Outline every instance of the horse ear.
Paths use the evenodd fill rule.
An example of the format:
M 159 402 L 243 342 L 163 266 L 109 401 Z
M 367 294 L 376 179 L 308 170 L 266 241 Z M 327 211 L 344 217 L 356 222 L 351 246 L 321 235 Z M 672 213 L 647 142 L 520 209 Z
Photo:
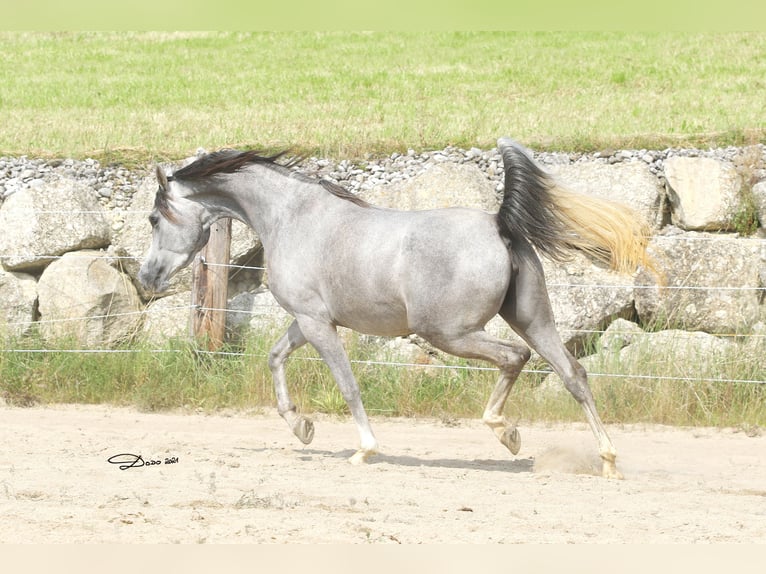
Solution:
M 156 168 L 156 177 L 160 188 L 162 192 L 167 193 L 168 189 L 168 179 L 163 169 L 158 165 Z

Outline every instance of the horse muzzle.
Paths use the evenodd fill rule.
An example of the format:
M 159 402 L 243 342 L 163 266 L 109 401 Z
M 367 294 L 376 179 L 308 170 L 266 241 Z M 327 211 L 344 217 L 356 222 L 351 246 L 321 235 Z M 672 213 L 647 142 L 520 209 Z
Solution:
M 169 290 L 169 277 L 167 273 L 165 273 L 163 268 L 155 269 L 150 265 L 144 263 L 140 269 L 137 278 L 142 287 L 148 292 L 154 294 L 161 294 Z

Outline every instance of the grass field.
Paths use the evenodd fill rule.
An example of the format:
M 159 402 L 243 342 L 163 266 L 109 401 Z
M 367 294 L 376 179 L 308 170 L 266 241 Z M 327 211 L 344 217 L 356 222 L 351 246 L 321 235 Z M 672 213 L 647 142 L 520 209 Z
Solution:
M 763 141 L 766 134 L 763 93 L 766 88 L 766 33 L 691 34 L 687 33 L 316 33 L 5 33 L 0 36 L 0 154 L 85 157 L 123 161 L 182 158 L 200 147 L 215 149 L 225 146 L 275 148 L 291 147 L 300 152 L 342 158 L 414 149 L 438 149 L 447 145 L 492 147 L 498 135 L 508 134 L 536 149 L 583 150 L 606 148 L 741 144 Z

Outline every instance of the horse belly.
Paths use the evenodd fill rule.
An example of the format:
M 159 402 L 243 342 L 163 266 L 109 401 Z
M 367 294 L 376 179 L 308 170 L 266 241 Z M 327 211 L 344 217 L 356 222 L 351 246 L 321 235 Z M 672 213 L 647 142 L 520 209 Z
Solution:
M 404 277 L 410 327 L 413 332 L 432 331 L 464 332 L 482 328 L 499 310 L 507 293 L 511 277 L 511 257 L 507 246 L 496 232 L 489 226 L 482 226 L 482 219 L 477 219 L 472 227 L 455 227 L 452 233 L 439 244 L 439 250 L 431 245 L 421 249 L 415 249 Z
M 376 277 L 376 273 L 368 274 L 362 280 L 358 276 L 355 281 L 345 281 L 346 288 L 341 290 L 336 289 L 325 299 L 335 322 L 339 325 L 366 334 L 380 336 L 401 336 L 409 334 L 407 308 L 396 288 L 391 285 L 389 277 Z

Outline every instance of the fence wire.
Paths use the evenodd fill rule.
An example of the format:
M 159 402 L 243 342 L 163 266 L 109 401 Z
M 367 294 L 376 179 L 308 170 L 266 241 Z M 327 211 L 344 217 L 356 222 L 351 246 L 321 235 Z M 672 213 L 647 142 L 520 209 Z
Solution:
M 264 315 L 260 312 L 244 310 L 221 309 L 190 305 L 167 306 L 161 310 L 144 309 L 136 311 L 70 318 L 7 322 L 6 326 L 21 327 L 59 323 L 69 323 L 110 318 L 196 310 L 203 311 L 258 315 Z M 673 285 L 664 286 L 653 285 L 586 283 L 547 283 L 547 287 L 587 289 L 641 289 L 687 291 L 766 292 L 766 287 L 756 286 L 731 287 L 727 286 Z M 766 384 L 765 380 L 679 377 L 675 376 L 589 372 L 588 376 L 599 378 L 658 380 L 686 382 Z M 487 367 L 447 364 L 424 364 L 407 362 L 368 360 L 351 360 L 356 365 L 477 371 L 497 371 L 496 367 Z M 30 353 L 125 354 L 148 352 L 140 349 L 28 349 L 4 348 L 0 353 Z M 36 210 L 29 208 L 24 211 L 32 211 L 38 214 L 96 214 L 118 216 L 141 214 L 148 215 L 150 210 L 84 210 L 80 211 L 62 210 Z M 667 235 L 657 237 L 663 240 L 712 242 L 719 241 L 730 241 L 735 238 L 730 235 L 714 236 Z M 196 354 L 264 359 L 266 355 L 229 351 L 210 351 L 196 350 Z M 267 267 L 248 265 L 205 263 L 211 267 L 241 270 L 266 271 Z M 765 338 L 766 334 L 756 333 L 709 333 L 720 338 Z M 559 332 L 595 335 L 604 334 L 604 330 L 562 328 Z M 141 262 L 141 257 L 115 255 L 103 252 L 104 258 L 109 260 Z M 29 254 L 17 255 L 0 253 L 0 260 L 28 258 Z M 180 350 L 158 348 L 147 351 L 153 353 L 172 353 L 185 352 Z M 525 369 L 521 372 L 532 374 L 552 374 L 549 370 Z M 35 256 L 46 261 L 61 259 L 64 255 Z M 295 360 L 312 361 L 322 361 L 318 358 L 295 356 Z M 757 241 L 766 245 L 766 238 L 746 238 L 751 241 Z M 273 309 L 273 305 L 264 304 L 250 306 Z M 78 256 L 73 251 L 68 257 Z

